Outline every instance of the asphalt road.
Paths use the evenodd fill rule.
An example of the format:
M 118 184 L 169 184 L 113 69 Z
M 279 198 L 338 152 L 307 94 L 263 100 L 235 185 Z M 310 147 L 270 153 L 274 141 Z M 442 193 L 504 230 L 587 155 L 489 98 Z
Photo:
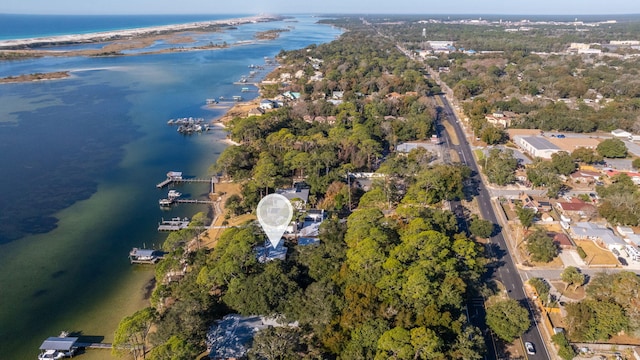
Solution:
M 527 359 L 550 359 L 544 342 L 541 336 L 535 313 L 524 292 L 523 282 L 514 264 L 510 254 L 503 234 L 501 232 L 489 239 L 490 245 L 490 252 L 498 261 L 498 265 L 488 271 L 493 271 L 491 277 L 503 283 L 507 290 L 510 298 L 517 300 L 521 305 L 528 309 L 532 325 L 526 333 L 522 336 L 522 340 L 532 342 L 536 347 L 536 355 L 527 355 Z M 480 176 L 478 167 L 474 160 L 472 152 L 458 119 L 444 95 L 439 95 L 444 106 L 443 112 L 454 127 L 460 145 L 454 145 L 448 138 L 444 140 L 449 148 L 458 152 L 461 161 L 473 171 L 475 183 L 479 184 L 476 196 L 481 215 L 485 219 L 495 224 L 499 224 L 497 217 L 491 203 L 491 197 Z M 488 349 L 489 356 L 496 354 L 492 349 Z M 487 343 L 488 348 L 492 347 L 492 343 Z

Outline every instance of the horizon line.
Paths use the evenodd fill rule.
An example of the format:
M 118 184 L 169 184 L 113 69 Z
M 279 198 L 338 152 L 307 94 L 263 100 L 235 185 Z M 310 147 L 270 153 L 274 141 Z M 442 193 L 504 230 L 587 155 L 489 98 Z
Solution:
M 366 13 L 353 12 L 293 12 L 289 13 L 268 13 L 270 15 L 303 15 L 326 16 L 368 16 L 379 15 L 402 16 L 640 16 L 640 12 L 636 13 L 540 13 L 449 13 L 445 12 L 423 13 L 385 12 Z M 214 15 L 218 16 L 231 15 L 263 15 L 267 13 L 235 13 L 230 12 L 214 13 L 52 13 L 26 13 L 0 12 L 0 15 L 16 15 L 39 16 L 207 16 Z

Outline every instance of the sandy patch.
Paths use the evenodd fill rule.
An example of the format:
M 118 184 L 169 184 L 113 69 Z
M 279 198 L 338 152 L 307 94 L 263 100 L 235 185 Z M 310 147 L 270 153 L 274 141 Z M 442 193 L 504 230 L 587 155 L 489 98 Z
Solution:
M 442 124 L 445 128 L 453 145 L 460 145 L 460 143 L 455 130 L 451 124 L 448 120 L 444 120 L 443 122 L 442 120 Z
M 247 117 L 250 110 L 258 107 L 260 103 L 261 99 L 257 98 L 250 101 L 244 102 L 240 102 L 231 107 L 227 113 L 218 120 L 222 123 L 225 124 L 237 117 Z
M 214 227 L 221 227 L 225 220 L 224 217 L 225 212 L 224 205 L 225 201 L 233 194 L 240 194 L 241 192 L 242 185 L 237 183 L 216 183 L 214 189 L 216 194 L 214 198 L 216 202 L 214 206 L 215 215 L 211 225 Z M 202 243 L 205 247 L 212 248 L 216 245 L 218 238 L 224 230 L 220 228 L 213 228 L 206 231 L 202 238 L 203 242 Z M 231 224 L 231 218 L 228 222 Z

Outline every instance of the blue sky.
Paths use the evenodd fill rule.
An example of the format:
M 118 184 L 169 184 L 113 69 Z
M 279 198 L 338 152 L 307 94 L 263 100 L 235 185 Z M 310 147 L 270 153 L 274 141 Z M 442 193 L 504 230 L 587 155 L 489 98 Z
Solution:
M 423 14 L 558 14 L 566 15 L 609 14 L 640 14 L 640 2 L 635 0 L 502 0 L 377 0 L 204 0 L 3 0 L 0 4 L 0 13 L 51 14 L 246 14 L 269 13 L 279 14 L 294 13 L 382 13 Z

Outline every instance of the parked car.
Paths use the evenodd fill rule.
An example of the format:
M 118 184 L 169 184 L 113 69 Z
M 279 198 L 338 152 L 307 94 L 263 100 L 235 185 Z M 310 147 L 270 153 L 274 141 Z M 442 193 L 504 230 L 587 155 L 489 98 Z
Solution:
M 534 346 L 533 343 L 529 342 L 525 342 L 525 346 L 527 353 L 528 354 L 532 355 L 536 354 L 536 351 Z
M 567 137 L 563 134 L 559 134 L 555 137 L 560 138 L 564 138 Z

